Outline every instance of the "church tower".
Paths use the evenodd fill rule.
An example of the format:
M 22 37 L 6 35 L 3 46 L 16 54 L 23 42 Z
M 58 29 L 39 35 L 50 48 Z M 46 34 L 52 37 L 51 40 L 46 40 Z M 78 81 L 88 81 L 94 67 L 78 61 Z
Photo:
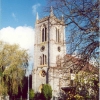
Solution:
M 34 66 L 32 76 L 32 88 L 33 88 L 35 92 L 41 92 L 42 85 L 48 83 L 51 85 L 52 89 L 53 89 L 52 83 L 50 83 L 49 69 L 52 67 L 53 69 L 53 67 L 57 67 L 57 59 L 62 58 L 63 58 L 66 53 L 66 47 L 64 42 L 65 40 L 65 28 L 63 18 L 62 16 L 62 19 L 55 18 L 57 17 L 55 16 L 54 15 L 53 10 L 51 6 L 50 15 L 41 19 L 39 19 L 38 14 L 36 18 L 35 29 L 35 36 L 34 53 Z

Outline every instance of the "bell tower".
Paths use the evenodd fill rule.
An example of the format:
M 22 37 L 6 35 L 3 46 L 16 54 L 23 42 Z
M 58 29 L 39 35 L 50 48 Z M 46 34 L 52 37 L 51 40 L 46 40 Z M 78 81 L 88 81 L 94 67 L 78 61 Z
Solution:
M 34 53 L 34 66 L 32 76 L 32 88 L 33 88 L 35 92 L 41 92 L 42 85 L 48 83 L 49 83 L 49 71 L 48 71 L 50 67 L 57 67 L 57 59 L 59 58 L 63 58 L 66 53 L 66 47 L 64 42 L 65 40 L 65 28 L 63 18 L 61 19 L 56 18 L 56 16 L 54 16 L 53 10 L 51 6 L 50 15 L 41 19 L 39 19 L 38 14 L 37 14 L 35 26 L 35 36 Z M 53 90 L 53 87 L 52 88 Z

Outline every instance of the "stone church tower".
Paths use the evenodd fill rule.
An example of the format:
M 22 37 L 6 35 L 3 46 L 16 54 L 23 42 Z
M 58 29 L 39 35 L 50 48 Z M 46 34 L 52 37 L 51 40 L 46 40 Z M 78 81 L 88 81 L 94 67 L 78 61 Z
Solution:
M 33 88 L 35 92 L 41 92 L 42 84 L 46 84 L 46 83 L 50 84 L 53 90 L 53 94 L 55 97 L 55 93 L 56 89 L 58 91 L 59 89 L 57 88 L 59 88 L 57 84 L 59 83 L 56 84 L 57 81 L 54 82 L 54 80 L 52 78 L 53 73 L 49 73 L 50 68 L 56 68 L 57 66 L 57 60 L 63 58 L 66 53 L 66 47 L 64 43 L 65 37 L 65 28 L 63 18 L 62 16 L 62 19 L 59 19 L 54 16 L 53 10 L 51 7 L 50 14 L 50 15 L 41 19 L 38 18 L 38 14 L 37 16 L 35 26 L 35 36 L 34 53 L 34 66 L 32 76 L 32 88 Z

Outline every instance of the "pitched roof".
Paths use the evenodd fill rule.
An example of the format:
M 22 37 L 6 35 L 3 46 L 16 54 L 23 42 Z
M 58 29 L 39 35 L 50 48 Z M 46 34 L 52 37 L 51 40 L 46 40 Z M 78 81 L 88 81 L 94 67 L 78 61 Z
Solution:
M 81 70 L 87 71 L 95 73 L 99 73 L 99 69 L 98 71 L 99 68 L 94 66 L 85 60 L 86 59 L 78 58 L 78 57 L 67 54 L 66 54 L 64 58 L 65 62 L 72 62 L 74 66 L 75 64 L 78 68 L 79 66 L 80 71 Z

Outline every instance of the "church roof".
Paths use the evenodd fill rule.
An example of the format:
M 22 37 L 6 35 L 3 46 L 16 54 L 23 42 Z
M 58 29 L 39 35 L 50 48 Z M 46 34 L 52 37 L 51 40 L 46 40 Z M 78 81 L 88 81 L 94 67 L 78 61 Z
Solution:
M 84 59 L 78 58 L 77 57 L 67 54 L 66 54 L 62 60 L 61 58 L 62 62 L 61 60 L 61 66 L 53 66 L 51 67 L 50 65 L 50 69 L 59 70 L 64 69 L 62 68 L 67 69 L 74 69 L 76 73 L 77 72 L 78 72 L 82 70 L 82 71 L 86 71 L 98 74 L 99 72 L 99 68 L 94 66 L 88 62 L 83 60 Z
M 65 61 L 63 62 L 70 62 L 70 60 L 73 64 L 74 65 L 79 66 L 77 67 L 81 67 L 78 69 L 85 71 L 89 71 L 94 73 L 98 73 L 98 67 L 96 67 L 83 59 L 79 58 L 76 57 L 68 54 L 66 54 L 64 58 Z

